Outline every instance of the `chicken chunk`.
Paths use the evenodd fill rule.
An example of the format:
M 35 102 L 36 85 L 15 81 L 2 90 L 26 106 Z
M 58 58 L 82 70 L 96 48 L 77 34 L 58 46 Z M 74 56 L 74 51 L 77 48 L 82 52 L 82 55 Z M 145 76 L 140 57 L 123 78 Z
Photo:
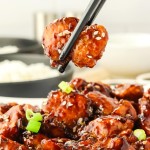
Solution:
M 18 138 L 19 136 L 21 131 L 24 130 L 25 130 L 22 124 L 24 122 L 26 126 L 27 122 L 26 117 L 25 118 L 25 113 L 26 109 L 30 108 L 31 109 L 32 109 L 33 111 L 34 107 L 30 105 L 16 105 L 12 107 L 7 111 L 7 112 L 0 116 L 0 135 L 3 135 L 8 138 L 13 140 L 18 139 L 20 138 Z
M 27 131 L 28 132 L 24 132 L 23 135 L 23 142 L 25 146 L 32 148 L 32 150 L 42 149 L 41 142 L 43 139 L 47 139 L 49 138 L 42 134 L 32 134 L 31 132 Z
M 119 106 L 113 110 L 114 111 L 110 114 L 115 115 L 117 115 L 128 118 L 128 119 L 132 119 L 132 120 L 136 121 L 138 117 L 137 114 L 136 110 L 135 109 L 132 105 L 130 101 L 125 100 L 121 100 L 119 103 Z
M 83 95 L 73 92 L 69 94 L 67 94 L 59 90 L 58 91 L 54 91 L 50 93 L 47 103 L 43 105 L 43 112 L 45 113 L 44 122 L 44 124 L 43 122 L 45 132 L 52 136 L 53 137 L 64 137 L 65 135 L 70 136 L 77 131 L 78 127 L 79 127 L 85 124 L 89 119 L 89 118 L 92 114 L 92 109 L 90 105 L 91 103 L 91 101 Z
M 83 135 L 88 133 L 88 134 L 98 138 L 99 140 L 103 140 L 104 138 L 113 137 L 116 135 L 117 135 L 123 131 L 124 130 L 128 129 L 132 129 L 134 124 L 135 123 L 131 120 L 118 116 L 104 116 L 99 118 L 98 118 L 92 121 L 86 126 L 85 125 L 84 129 L 80 132 L 81 138 L 85 136 Z
M 77 41 L 76 42 L 72 51 L 72 60 L 75 65 L 79 67 L 89 67 L 91 68 L 95 66 L 97 61 L 101 58 L 105 49 L 106 43 L 107 45 L 108 35 L 106 29 L 105 30 L 104 26 L 99 25 L 95 24 L 96 25 L 93 25 L 86 27 L 85 28 L 81 33 Z
M 117 85 L 116 85 L 112 92 L 116 98 L 117 97 L 119 99 L 126 99 L 131 101 L 138 102 L 138 99 L 142 97 L 144 93 L 144 91 L 143 86 L 134 84 L 119 84 Z
M 6 104 L 1 103 L 0 106 L 0 115 L 1 115 L 5 113 L 12 107 L 18 104 L 14 103 L 10 103 Z
M 111 93 L 112 93 L 110 86 L 101 82 L 98 83 L 94 82 L 86 82 L 85 80 L 78 78 L 76 78 L 72 80 L 71 79 L 70 84 L 71 86 L 80 93 L 84 94 L 84 95 L 89 93 L 87 92 L 97 91 L 109 97 L 111 97 Z
M 110 115 L 113 111 L 118 105 L 118 101 L 117 100 L 110 97 L 108 97 L 105 95 L 99 92 L 95 91 L 91 92 L 90 92 L 87 94 L 85 95 L 92 101 L 92 105 L 93 104 L 96 117 L 103 115 Z
M 3 150 L 30 150 L 28 148 L 23 145 L 11 140 L 7 138 L 2 135 L 0 135 L 0 149 Z
M 140 99 L 139 100 L 139 117 L 141 126 L 145 131 L 148 136 L 150 136 L 150 93 L 148 94 L 149 96 L 146 96 Z

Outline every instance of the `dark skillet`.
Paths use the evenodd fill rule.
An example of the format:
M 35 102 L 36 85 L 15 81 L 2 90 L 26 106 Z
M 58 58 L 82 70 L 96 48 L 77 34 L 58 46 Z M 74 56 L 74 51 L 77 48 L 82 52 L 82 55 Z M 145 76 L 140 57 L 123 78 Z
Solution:
M 34 98 L 38 98 L 47 97 L 48 93 L 52 90 L 54 90 L 58 88 L 58 84 L 62 81 L 70 81 L 71 77 L 72 78 L 73 73 L 73 69 L 70 64 L 65 72 L 66 73 L 61 74 L 58 76 L 50 78 L 39 80 L 32 81 L 18 82 L 4 83 L 0 83 L 0 96 L 15 97 L 22 97 L 27 98 L 25 97 Z M 26 63 L 27 64 L 43 62 L 45 64 L 49 66 L 49 60 L 46 56 L 39 54 L 12 54 L 8 55 L 2 56 L 0 58 L 0 61 L 2 61 L 6 59 L 9 60 L 20 60 Z M 2 71 L 4 70 L 0 70 L 0 72 Z

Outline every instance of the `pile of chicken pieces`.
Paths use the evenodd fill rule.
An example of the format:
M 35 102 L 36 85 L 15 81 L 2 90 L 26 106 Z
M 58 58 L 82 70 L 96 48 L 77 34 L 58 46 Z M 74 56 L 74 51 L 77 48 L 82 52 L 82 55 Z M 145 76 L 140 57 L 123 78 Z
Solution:
M 47 101 L 44 101 L 42 107 L 27 105 L 29 104 L 19 105 L 17 103 L 1 104 L 0 107 L 0 149 L 5 150 L 80 150 L 150 150 L 150 88 L 148 91 L 144 91 L 143 86 L 135 84 L 119 84 L 113 87 L 103 83 L 87 82 L 79 77 L 69 82 L 69 84 L 73 89 L 71 93 L 67 94 L 60 89 L 50 92 L 48 95 Z M 34 112 L 40 112 L 43 117 L 42 125 L 39 132 L 37 134 L 25 130 L 28 122 L 25 115 L 26 109 L 30 109 Z M 136 129 L 144 129 L 146 133 L 147 137 L 145 140 L 138 140 L 136 136 L 132 133 Z

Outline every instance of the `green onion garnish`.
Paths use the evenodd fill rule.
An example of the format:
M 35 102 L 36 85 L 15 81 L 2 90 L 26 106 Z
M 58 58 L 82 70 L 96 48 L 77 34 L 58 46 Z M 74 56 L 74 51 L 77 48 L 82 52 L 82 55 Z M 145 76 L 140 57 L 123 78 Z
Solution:
M 30 120 L 28 123 L 27 128 L 26 126 L 26 130 L 36 133 L 38 133 L 38 131 L 39 131 L 41 126 L 41 122 L 36 121 L 34 120 Z
M 31 109 L 27 109 L 26 112 L 26 117 L 28 121 L 29 121 L 27 127 L 25 128 L 29 131 L 36 133 L 38 132 L 41 126 L 41 122 L 39 121 L 42 121 L 42 115 L 39 113 L 34 113 Z
M 71 86 L 70 88 L 70 86 L 67 82 L 63 81 L 57 86 L 62 90 L 62 91 L 68 94 L 72 92 L 73 90 Z
M 38 121 L 42 121 L 42 115 L 39 113 L 34 113 L 31 109 L 27 109 L 26 112 L 26 117 L 28 121 L 33 120 Z
M 134 132 L 134 134 L 138 139 L 139 140 L 145 140 L 146 138 L 146 134 L 144 130 L 142 129 L 138 129 L 134 130 L 133 134 Z
M 29 120 L 32 118 L 34 113 L 33 112 L 31 109 L 27 109 L 26 112 L 26 119 Z

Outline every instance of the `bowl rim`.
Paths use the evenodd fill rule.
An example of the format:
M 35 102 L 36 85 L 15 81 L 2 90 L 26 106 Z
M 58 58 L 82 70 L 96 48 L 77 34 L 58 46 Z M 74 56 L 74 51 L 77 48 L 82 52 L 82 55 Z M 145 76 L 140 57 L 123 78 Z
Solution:
M 107 46 L 107 48 L 111 48 L 112 50 L 113 46 L 117 51 L 117 48 L 121 48 L 126 49 L 126 48 L 131 49 L 136 48 L 140 49 L 141 48 L 149 48 L 150 46 L 150 35 L 149 33 L 139 32 L 121 32 L 119 33 L 113 33 L 109 35 L 109 40 Z M 143 39 L 147 38 L 145 39 L 148 39 L 142 44 L 141 44 L 137 41 L 139 41 L 139 39 L 143 41 Z M 125 43 L 128 41 L 130 43 Z M 125 42 L 123 41 L 124 39 L 125 41 Z M 128 38 L 130 39 L 127 39 Z
M 23 40 L 27 42 L 31 42 L 32 44 L 28 46 L 29 45 L 25 46 L 18 46 L 14 44 L 11 44 L 11 43 L 8 45 L 5 46 L 15 46 L 19 49 L 15 52 L 14 52 L 6 53 L 8 52 L 1 54 L 0 55 L 2 55 L 15 54 L 20 52 L 24 53 L 22 52 L 26 52 L 35 51 L 42 48 L 42 44 L 38 41 L 34 39 L 25 38 L 19 37 L 0 37 L 0 40 L 7 40 L 5 41 L 10 40 L 14 40 L 23 41 Z M 0 46 L 1 47 L 6 47 L 4 46 Z

